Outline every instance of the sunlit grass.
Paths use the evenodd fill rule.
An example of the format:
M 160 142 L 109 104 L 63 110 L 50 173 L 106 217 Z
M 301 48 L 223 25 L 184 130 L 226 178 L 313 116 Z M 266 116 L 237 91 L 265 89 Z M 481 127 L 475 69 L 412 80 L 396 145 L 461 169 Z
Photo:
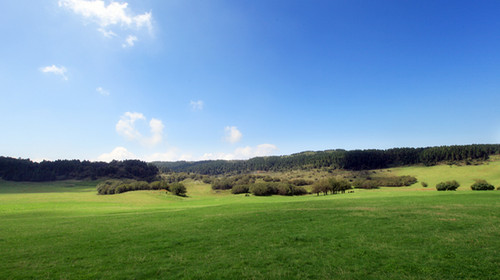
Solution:
M 187 181 L 188 197 L 179 197 L 160 191 L 139 191 L 113 195 L 97 195 L 94 182 L 18 183 L 0 181 L 0 264 L 0 279 L 237 279 L 494 279 L 500 272 L 500 191 L 480 192 L 452 192 L 418 191 L 418 187 L 407 187 L 407 191 L 394 191 L 392 187 L 340 195 L 312 195 L 289 197 L 280 196 L 262 197 L 233 195 L 228 191 L 217 192 L 201 182 Z M 428 174 L 417 168 L 421 176 L 433 177 L 434 166 Z

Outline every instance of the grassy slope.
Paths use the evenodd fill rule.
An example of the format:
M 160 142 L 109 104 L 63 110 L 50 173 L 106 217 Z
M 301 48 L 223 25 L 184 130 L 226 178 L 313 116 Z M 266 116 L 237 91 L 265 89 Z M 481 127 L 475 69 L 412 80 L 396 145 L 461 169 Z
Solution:
M 142 191 L 109 196 L 97 196 L 95 190 L 96 182 L 15 183 L 0 181 L 0 279 L 23 279 L 154 278 L 219 279 L 224 278 L 253 279 L 387 279 L 498 279 L 500 272 L 500 191 L 486 192 L 452 192 L 416 191 L 420 185 L 403 189 L 409 190 L 385 188 L 342 195 L 290 197 L 248 197 L 221 192 L 215 193 L 208 185 L 187 181 L 189 198 L 180 198 L 160 192 Z M 414 173 L 420 179 L 425 178 L 432 187 L 435 176 L 444 175 L 434 180 L 450 176 L 465 184 L 467 176 L 457 178 L 459 174 L 479 174 L 478 167 L 457 168 L 445 166 L 424 169 L 416 168 L 392 169 L 391 173 Z M 494 171 L 499 169 L 497 163 L 489 163 L 496 167 L 482 177 L 496 184 Z M 452 174 L 447 169 L 460 171 Z
M 397 175 L 409 175 L 414 176 L 420 181 L 409 189 L 427 190 L 421 187 L 420 182 L 427 182 L 429 185 L 428 189 L 435 190 L 435 185 L 443 181 L 456 180 L 462 185 L 458 189 L 458 191 L 470 190 L 470 186 L 474 183 L 474 179 L 485 179 L 496 187 L 500 186 L 500 158 L 496 155 L 492 160 L 481 165 L 461 166 L 451 165 L 441 165 L 429 167 L 421 166 L 403 167 L 379 171 L 383 173 Z

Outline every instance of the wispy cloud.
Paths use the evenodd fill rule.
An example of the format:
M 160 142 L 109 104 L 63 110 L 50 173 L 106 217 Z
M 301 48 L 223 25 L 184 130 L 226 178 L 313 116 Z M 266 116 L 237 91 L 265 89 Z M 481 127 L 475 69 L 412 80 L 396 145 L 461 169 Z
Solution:
M 145 146 L 154 146 L 162 141 L 163 137 L 163 132 L 164 126 L 161 120 L 153 118 L 149 121 L 149 124 L 151 135 L 150 137 L 144 137 L 135 126 L 136 121 L 143 120 L 141 121 L 146 121 L 146 117 L 141 113 L 133 112 L 127 112 L 123 115 L 122 115 L 115 127 L 117 133 L 129 140 L 133 141 L 137 141 Z
M 193 111 L 198 111 L 202 110 L 204 106 L 204 102 L 201 100 L 197 100 L 199 101 L 190 101 L 190 105 Z
M 144 114 L 140 113 L 136 113 L 126 112 L 125 114 L 121 116 L 121 118 L 116 125 L 116 130 L 119 134 L 123 136 L 129 140 L 136 140 L 142 137 L 142 136 L 139 132 L 135 127 L 135 122 L 138 120 L 145 120 Z
M 125 43 L 122 44 L 122 46 L 123 48 L 130 47 L 134 46 L 136 40 L 137 42 L 138 38 L 136 36 L 130 35 L 126 38 Z
M 230 143 L 236 143 L 240 141 L 242 137 L 242 133 L 238 130 L 236 126 L 229 126 L 225 127 L 225 140 Z
M 153 22 L 152 12 L 146 12 L 141 14 L 137 14 L 130 10 L 128 2 L 122 2 L 111 1 L 107 4 L 101 0 L 60 0 L 58 3 L 60 7 L 68 9 L 90 22 L 97 24 L 100 27 L 96 29 L 107 38 L 119 37 L 116 30 L 141 31 L 139 30 L 147 29 L 151 35 L 153 29 L 152 20 Z M 129 34 L 122 46 L 125 47 L 132 47 L 139 37 Z
M 97 87 L 99 88 L 96 88 L 96 91 L 102 95 L 105 96 L 109 96 L 110 94 L 110 92 L 106 90 L 101 87 Z
M 109 38 L 115 37 L 118 35 L 115 33 L 111 30 L 107 30 L 103 28 L 98 28 L 98 31 L 102 33 L 104 37 Z
M 116 147 L 114 150 L 109 153 L 104 153 L 100 155 L 97 159 L 100 161 L 110 162 L 113 160 L 120 160 L 133 159 L 137 159 L 137 158 L 133 153 L 129 152 L 126 148 L 122 147 Z
M 145 144 L 153 146 L 161 142 L 163 137 L 163 132 L 164 126 L 161 120 L 156 119 L 152 118 L 149 123 L 151 133 L 152 137 L 143 139 L 143 141 Z
M 39 70 L 44 73 L 50 73 L 61 76 L 64 80 L 68 80 L 67 76 L 66 75 L 67 70 L 66 69 L 64 66 L 58 66 L 60 67 L 53 65 L 49 66 L 41 67 Z

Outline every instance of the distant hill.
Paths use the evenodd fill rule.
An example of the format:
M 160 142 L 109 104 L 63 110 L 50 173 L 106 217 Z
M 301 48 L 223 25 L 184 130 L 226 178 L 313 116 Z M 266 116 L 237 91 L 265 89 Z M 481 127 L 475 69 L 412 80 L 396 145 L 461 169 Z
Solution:
M 216 160 L 189 162 L 185 161 L 173 162 L 153 162 L 162 172 L 189 172 L 210 175 L 215 175 L 233 173 L 244 173 L 258 171 L 283 171 L 296 169 L 327 168 L 337 169 L 358 170 L 374 169 L 410 165 L 423 164 L 428 166 L 443 162 L 486 160 L 491 155 L 500 153 L 500 144 L 474 144 L 470 145 L 462 145 L 416 148 L 395 148 L 384 150 L 371 149 L 367 150 L 341 150 L 307 151 L 290 155 L 278 156 L 258 157 L 246 160 Z

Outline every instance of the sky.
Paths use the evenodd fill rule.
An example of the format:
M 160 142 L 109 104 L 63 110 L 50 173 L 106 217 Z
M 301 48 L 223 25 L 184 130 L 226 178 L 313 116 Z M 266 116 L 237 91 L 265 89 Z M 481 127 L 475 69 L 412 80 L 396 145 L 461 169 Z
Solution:
M 0 111 L 3 119 L 0 123 L 0 156 L 41 160 L 74 159 L 97 161 L 132 159 L 162 161 L 222 159 L 245 159 L 257 156 L 284 155 L 305 151 L 335 149 L 379 149 L 449 145 L 500 143 L 500 1 L 344 0 L 124 0 L 17 0 L 0 2 Z

